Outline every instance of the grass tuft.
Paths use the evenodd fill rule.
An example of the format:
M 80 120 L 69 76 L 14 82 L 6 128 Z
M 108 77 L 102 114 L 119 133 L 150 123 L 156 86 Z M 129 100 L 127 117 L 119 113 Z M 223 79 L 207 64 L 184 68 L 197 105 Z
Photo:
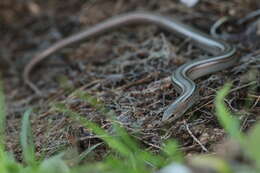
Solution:
M 162 151 L 157 155 L 145 149 L 131 136 L 127 132 L 116 120 L 115 114 L 112 110 L 108 110 L 101 101 L 85 93 L 79 91 L 75 92 L 75 96 L 88 103 L 92 106 L 112 122 L 112 128 L 109 132 L 75 112 L 61 103 L 55 104 L 54 109 L 59 112 L 78 122 L 100 137 L 104 141 L 91 147 L 78 156 L 79 164 L 85 158 L 96 148 L 101 145 L 107 145 L 110 149 L 110 154 L 102 161 L 94 163 L 89 163 L 78 165 L 69 166 L 63 158 L 63 153 L 44 159 L 39 159 L 36 157 L 30 120 L 31 110 L 26 111 L 23 116 L 20 137 L 20 142 L 23 153 L 23 162 L 17 162 L 12 156 L 12 154 L 7 152 L 5 148 L 5 122 L 6 116 L 2 83 L 0 83 L 0 171 L 2 173 L 123 173 L 150 173 L 162 168 L 171 163 L 184 163 L 184 158 L 183 153 L 179 150 L 179 146 L 175 140 L 166 141 L 162 147 Z M 260 132 L 260 123 L 256 124 L 247 135 L 240 131 L 240 122 L 228 109 L 224 102 L 225 98 L 229 92 L 231 85 L 227 84 L 223 89 L 218 92 L 215 103 L 216 107 L 216 114 L 220 123 L 229 135 L 241 145 L 242 149 L 253 162 L 253 166 L 247 167 L 240 164 L 241 169 L 235 169 L 247 173 L 257 173 L 260 169 L 260 152 L 258 148 L 260 144 L 259 136 Z M 233 164 L 215 156 L 201 156 L 194 157 L 190 163 L 196 166 L 210 168 L 220 173 L 233 173 Z

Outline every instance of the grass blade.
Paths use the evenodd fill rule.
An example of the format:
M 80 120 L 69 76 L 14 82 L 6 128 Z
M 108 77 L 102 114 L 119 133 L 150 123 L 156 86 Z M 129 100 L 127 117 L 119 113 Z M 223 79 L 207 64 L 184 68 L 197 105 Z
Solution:
M 244 140 L 243 134 L 240 131 L 240 124 L 239 120 L 232 115 L 225 104 L 224 105 L 224 100 L 228 93 L 231 87 L 231 84 L 227 84 L 217 93 L 216 102 L 215 100 L 216 110 L 216 114 L 221 125 L 230 136 L 242 144 Z
M 59 112 L 63 113 L 77 121 L 97 135 L 99 135 L 110 147 L 124 156 L 128 156 L 132 153 L 131 152 L 128 147 L 124 145 L 121 141 L 118 140 L 110 134 L 101 128 L 96 124 L 90 121 L 89 121 L 85 118 L 81 117 L 78 113 L 74 112 L 66 107 L 65 105 L 61 104 L 56 104 L 54 108 L 56 110 Z
M 30 122 L 30 118 L 31 110 L 27 110 L 29 111 L 26 111 L 24 115 L 23 115 L 21 131 L 20 136 L 20 141 L 22 148 L 23 153 L 23 157 L 25 161 L 28 165 L 34 165 L 36 161 L 35 154 L 35 145 L 34 147 L 32 132 Z
M 92 146 L 82 153 L 80 154 L 79 158 L 79 162 L 83 161 L 89 154 L 99 146 L 103 144 L 103 142 L 96 144 Z
M 0 158 L 2 161 L 5 149 L 4 143 L 5 139 L 5 126 L 6 116 L 5 99 L 3 88 L 3 84 L 1 80 L 0 81 Z

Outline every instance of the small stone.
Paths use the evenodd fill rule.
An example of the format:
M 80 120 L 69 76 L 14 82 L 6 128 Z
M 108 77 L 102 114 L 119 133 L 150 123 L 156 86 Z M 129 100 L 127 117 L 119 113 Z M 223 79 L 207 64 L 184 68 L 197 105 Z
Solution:
M 172 164 L 167 166 L 158 172 L 161 173 L 192 173 L 192 171 L 187 167 L 183 165 L 175 163 Z
M 192 7 L 196 5 L 199 1 L 200 0 L 181 0 L 182 3 L 189 7 Z

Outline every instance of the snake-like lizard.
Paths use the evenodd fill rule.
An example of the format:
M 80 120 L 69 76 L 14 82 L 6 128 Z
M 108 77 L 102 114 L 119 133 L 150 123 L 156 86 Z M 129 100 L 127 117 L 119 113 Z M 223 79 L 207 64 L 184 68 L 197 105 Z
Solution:
M 64 39 L 60 40 L 45 50 L 36 55 L 28 64 L 25 68 L 23 75 L 24 80 L 26 84 L 35 91 L 39 92 L 38 88 L 31 82 L 30 77 L 31 72 L 35 66 L 52 54 L 63 48 L 73 44 L 90 38 L 120 27 L 124 25 L 137 24 L 153 24 L 177 34 L 181 37 L 190 39 L 194 44 L 196 46 L 211 54 L 212 56 L 205 58 L 199 58 L 182 65 L 174 71 L 171 77 L 173 84 L 180 96 L 171 104 L 168 107 L 163 114 L 162 121 L 172 121 L 177 119 L 183 115 L 199 98 L 198 93 L 198 88 L 194 81 L 192 81 L 205 75 L 225 69 L 235 64 L 237 60 L 237 58 L 232 57 L 236 51 L 235 47 L 225 42 L 212 37 L 179 21 L 175 18 L 171 18 L 147 12 L 134 12 L 130 13 L 119 15 L 106 20 L 81 32 Z

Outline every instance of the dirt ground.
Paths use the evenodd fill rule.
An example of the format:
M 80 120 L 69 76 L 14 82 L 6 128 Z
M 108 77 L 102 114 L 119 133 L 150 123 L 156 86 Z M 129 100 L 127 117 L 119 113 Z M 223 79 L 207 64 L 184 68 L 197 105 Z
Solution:
M 260 8 L 260 2 L 256 0 L 222 0 L 216 1 L 202 0 L 194 7 L 190 8 L 186 7 L 177 0 L 85 0 L 69 0 L 65 2 L 58 0 L 35 1 L 31 0 L 0 0 L 0 29 L 1 33 L 0 50 L 1 61 L 0 65 L 5 87 L 6 98 L 8 107 L 7 142 L 8 149 L 16 154 L 19 160 L 20 152 L 18 137 L 22 115 L 29 107 L 34 109 L 32 120 L 37 152 L 49 155 L 53 154 L 67 147 L 77 148 L 80 152 L 100 142 L 97 136 L 93 135 L 79 124 L 74 123 L 63 115 L 52 111 L 51 107 L 53 102 L 63 102 L 84 116 L 109 130 L 111 123 L 93 108 L 77 99 L 70 97 L 72 89 L 80 89 L 103 101 L 107 108 L 115 111 L 119 122 L 126 127 L 130 134 L 141 142 L 143 146 L 155 152 L 159 150 L 163 141 L 169 138 L 174 138 L 178 140 L 183 151 L 187 154 L 214 152 L 215 145 L 221 142 L 225 137 L 225 133 L 218 123 L 214 112 L 214 99 L 217 91 L 227 82 L 233 82 L 233 89 L 226 101 L 231 110 L 238 115 L 242 123 L 242 130 L 246 131 L 260 116 L 260 84 L 259 41 L 260 25 L 236 25 L 232 22 L 221 29 L 225 32 L 236 33 L 244 31 L 249 27 L 254 27 L 250 33 L 236 40 L 228 40 L 238 47 L 238 52 L 234 58 L 239 58 L 239 63 L 235 66 L 224 71 L 195 80 L 200 88 L 200 101 L 185 114 L 183 118 L 174 123 L 163 126 L 159 126 L 162 113 L 167 107 L 178 95 L 169 81 L 165 79 L 180 65 L 206 53 L 198 49 L 187 40 L 183 40 L 154 26 L 134 26 L 121 28 L 72 47 L 63 49 L 40 64 L 33 72 L 31 76 L 35 84 L 40 88 L 45 96 L 39 97 L 25 85 L 21 75 L 24 67 L 33 56 L 51 45 L 56 41 L 71 35 L 100 22 L 107 18 L 122 13 L 131 11 L 142 10 L 154 12 L 169 16 L 175 16 L 186 23 L 208 33 L 214 22 L 224 16 L 231 16 L 236 21 L 244 17 L 251 12 Z M 105 146 L 100 145 L 93 156 L 94 159 L 99 159 L 107 153 Z

